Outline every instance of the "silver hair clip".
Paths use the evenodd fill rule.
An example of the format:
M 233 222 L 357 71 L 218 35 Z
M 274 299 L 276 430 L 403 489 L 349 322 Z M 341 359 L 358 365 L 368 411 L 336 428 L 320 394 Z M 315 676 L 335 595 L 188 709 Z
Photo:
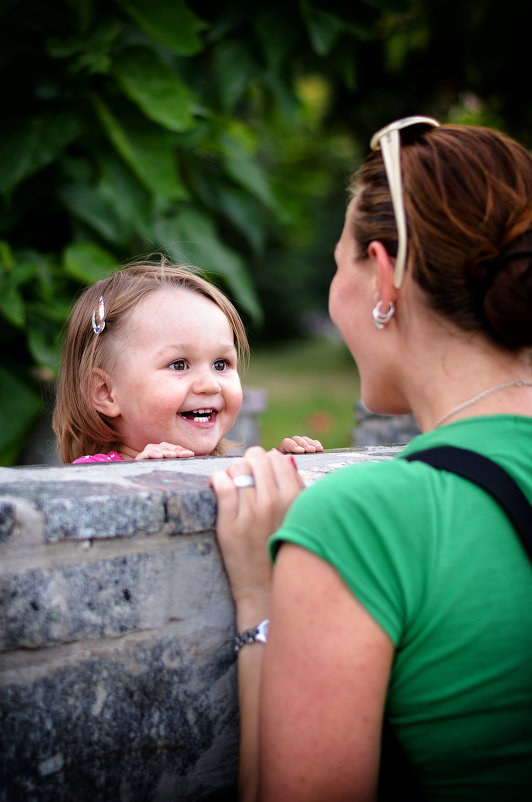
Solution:
M 104 297 L 100 296 L 98 307 L 99 324 L 96 323 L 96 310 L 93 311 L 92 316 L 92 326 L 95 334 L 97 335 L 101 333 L 105 328 L 105 310 L 103 298 Z

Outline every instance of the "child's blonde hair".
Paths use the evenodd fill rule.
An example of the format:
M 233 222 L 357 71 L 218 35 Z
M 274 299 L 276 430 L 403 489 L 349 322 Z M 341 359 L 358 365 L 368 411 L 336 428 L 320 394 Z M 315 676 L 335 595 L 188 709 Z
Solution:
M 249 349 L 245 328 L 235 307 L 222 292 L 200 275 L 195 268 L 171 265 L 162 255 L 157 262 L 130 263 L 114 271 L 107 277 L 85 290 L 75 304 L 71 313 L 62 353 L 53 420 L 53 428 L 57 438 L 60 457 L 65 462 L 71 462 L 83 455 L 98 453 L 118 446 L 117 437 L 112 425 L 112 420 L 95 410 L 90 401 L 90 383 L 95 369 L 109 370 L 112 360 L 111 343 L 116 333 L 121 331 L 132 309 L 151 292 L 168 287 L 195 292 L 213 301 L 226 316 L 232 329 L 239 361 L 248 357 Z M 98 335 L 93 328 L 92 317 L 95 310 L 97 324 L 99 297 L 103 298 L 105 310 L 105 328 Z M 224 454 L 223 440 L 212 454 Z

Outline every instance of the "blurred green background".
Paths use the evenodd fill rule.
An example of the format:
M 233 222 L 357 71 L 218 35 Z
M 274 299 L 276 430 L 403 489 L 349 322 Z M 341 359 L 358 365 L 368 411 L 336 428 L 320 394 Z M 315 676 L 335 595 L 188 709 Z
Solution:
M 162 251 L 175 261 L 197 264 L 234 299 L 246 321 L 255 358 L 243 380 L 268 389 L 268 410 L 262 421 L 265 445 L 277 445 L 276 419 L 281 418 L 282 433 L 313 433 L 330 448 L 347 445 L 358 388 L 356 373 L 342 345 L 318 335 L 327 313 L 327 289 L 334 270 L 332 252 L 342 224 L 347 178 L 365 155 L 372 132 L 393 119 L 412 113 L 431 114 L 443 120 L 489 123 L 531 145 L 531 51 L 528 40 L 532 6 L 506 0 L 359 0 L 350 4 L 328 0 L 251 4 L 236 0 L 219 3 L 172 0 L 0 0 L 0 57 L 2 125 L 0 131 L 0 464 L 15 464 L 39 417 L 52 402 L 63 324 L 79 289 L 136 256 Z
M 351 446 L 351 434 L 354 424 L 353 415 L 355 403 L 359 396 L 359 383 L 355 365 L 342 340 L 311 334 L 305 337 L 285 343 L 260 348 L 253 352 L 249 366 L 243 374 L 244 385 L 263 388 L 267 395 L 266 409 L 259 416 L 262 445 L 266 448 L 276 448 L 284 437 L 295 435 L 306 435 L 321 441 L 325 448 L 342 448 Z

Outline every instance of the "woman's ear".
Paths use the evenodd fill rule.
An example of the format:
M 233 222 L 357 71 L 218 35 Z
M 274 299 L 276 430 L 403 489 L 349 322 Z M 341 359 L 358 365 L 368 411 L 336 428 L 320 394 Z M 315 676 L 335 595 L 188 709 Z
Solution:
M 94 368 L 89 385 L 89 396 L 92 406 L 99 412 L 111 418 L 116 417 L 120 414 L 119 406 L 114 397 L 111 378 L 104 370 Z
M 375 286 L 377 295 L 379 300 L 381 300 L 385 308 L 388 308 L 390 302 L 396 303 L 398 293 L 393 281 L 395 266 L 395 260 L 388 253 L 382 242 L 378 241 L 373 241 L 369 244 L 368 251 L 368 255 L 376 263 Z

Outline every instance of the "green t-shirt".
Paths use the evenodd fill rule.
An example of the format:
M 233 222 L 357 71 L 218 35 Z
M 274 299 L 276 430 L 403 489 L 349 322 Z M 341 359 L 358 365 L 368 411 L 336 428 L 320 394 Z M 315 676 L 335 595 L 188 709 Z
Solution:
M 307 548 L 334 566 L 349 588 L 391 638 L 397 649 L 387 697 L 387 712 L 431 800 L 521 802 L 532 800 L 532 566 L 506 514 L 489 495 L 472 483 L 453 474 L 399 458 L 388 461 L 355 465 L 332 472 L 304 491 L 292 505 L 281 528 L 270 540 L 272 556 L 281 541 L 290 541 Z M 513 476 L 532 503 L 532 417 L 501 415 L 467 419 L 415 437 L 404 449 L 404 454 L 448 443 L 476 450 L 495 460 Z

